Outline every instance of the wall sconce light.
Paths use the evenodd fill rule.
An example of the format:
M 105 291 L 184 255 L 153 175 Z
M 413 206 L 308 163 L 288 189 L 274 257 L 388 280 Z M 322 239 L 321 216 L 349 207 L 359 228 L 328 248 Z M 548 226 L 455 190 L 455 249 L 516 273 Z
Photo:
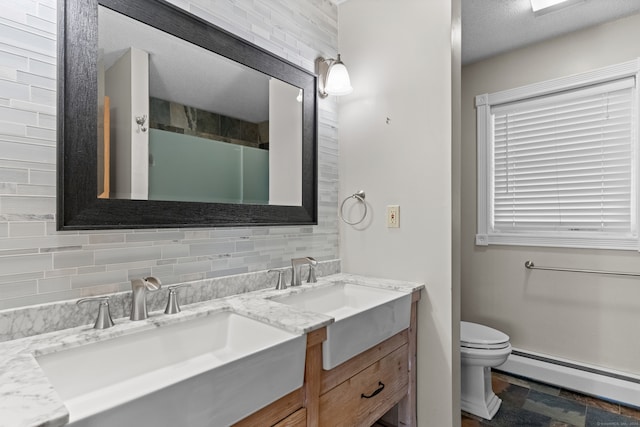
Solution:
M 348 72 L 343 62 L 341 61 L 340 54 L 338 54 L 336 59 L 325 59 L 321 57 L 316 60 L 318 71 L 320 77 L 318 82 L 319 90 L 319 95 L 321 98 L 325 98 L 329 95 L 340 96 L 349 94 L 353 91 Z

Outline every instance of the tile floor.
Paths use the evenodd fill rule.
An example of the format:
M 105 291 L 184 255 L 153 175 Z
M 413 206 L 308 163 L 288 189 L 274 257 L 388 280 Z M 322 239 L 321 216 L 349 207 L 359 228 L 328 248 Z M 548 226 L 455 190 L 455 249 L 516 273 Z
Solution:
M 503 400 L 500 410 L 490 422 L 470 414 L 462 412 L 462 427 L 619 427 L 640 426 L 640 409 L 634 409 L 555 387 L 542 384 L 526 379 L 513 377 L 499 372 L 493 372 L 492 379 L 494 392 Z

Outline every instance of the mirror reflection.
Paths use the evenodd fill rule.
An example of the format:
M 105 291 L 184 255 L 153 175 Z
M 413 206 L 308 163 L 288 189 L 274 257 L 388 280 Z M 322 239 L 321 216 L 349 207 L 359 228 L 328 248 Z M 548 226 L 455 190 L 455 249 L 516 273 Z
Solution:
M 99 7 L 98 107 L 97 194 L 99 198 L 281 205 L 302 206 L 302 89 L 286 83 L 103 7 Z

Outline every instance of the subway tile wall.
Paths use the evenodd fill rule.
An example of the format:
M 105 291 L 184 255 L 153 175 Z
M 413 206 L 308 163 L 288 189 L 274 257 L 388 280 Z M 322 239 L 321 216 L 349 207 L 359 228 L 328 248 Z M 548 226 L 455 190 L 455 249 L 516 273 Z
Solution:
M 320 100 L 319 105 L 318 226 L 89 231 L 83 232 L 59 232 L 55 230 L 56 127 L 56 0 L 3 0 L 0 15 L 0 310 L 130 289 L 130 279 L 146 275 L 156 275 L 166 284 L 257 271 L 287 265 L 292 257 L 306 255 L 322 260 L 338 259 L 337 191 L 338 187 L 337 107 L 334 100 Z M 172 0 L 174 4 L 311 71 L 317 55 L 334 56 L 337 48 L 337 9 L 329 0 Z

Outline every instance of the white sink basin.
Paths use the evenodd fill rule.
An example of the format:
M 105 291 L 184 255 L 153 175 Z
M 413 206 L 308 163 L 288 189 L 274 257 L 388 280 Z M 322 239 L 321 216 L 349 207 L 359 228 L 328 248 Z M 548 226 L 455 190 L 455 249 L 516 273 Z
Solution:
M 63 400 L 70 413 L 70 426 L 227 426 L 237 421 L 302 386 L 304 373 L 306 337 L 293 334 L 231 312 L 218 312 L 208 316 L 147 330 L 38 357 L 37 361 Z
M 327 339 L 323 344 L 323 369 L 329 370 L 409 327 L 411 304 L 411 295 L 403 292 L 346 283 L 338 283 L 334 285 L 306 290 L 296 294 L 274 298 L 273 301 L 293 306 L 299 309 L 324 314 L 335 318 L 335 322 L 327 327 Z

